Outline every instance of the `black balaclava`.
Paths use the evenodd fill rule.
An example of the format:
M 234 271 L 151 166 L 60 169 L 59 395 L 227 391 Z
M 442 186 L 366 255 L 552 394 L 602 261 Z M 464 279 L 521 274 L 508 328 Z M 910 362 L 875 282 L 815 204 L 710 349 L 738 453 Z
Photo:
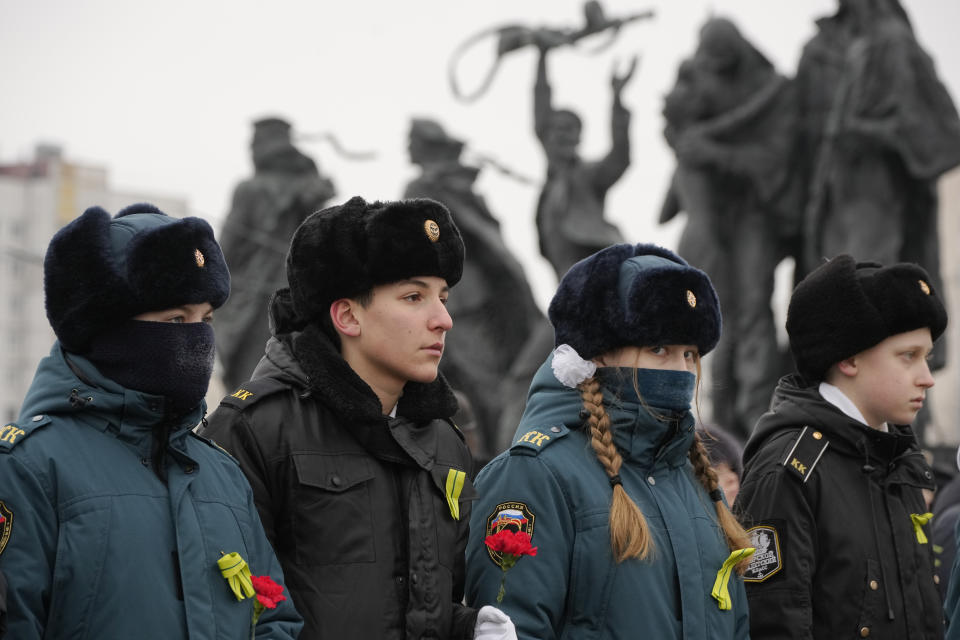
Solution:
M 183 415 L 198 406 L 206 394 L 214 364 L 214 332 L 212 326 L 206 322 L 190 323 L 174 323 L 134 320 L 130 319 L 95 337 L 86 356 L 103 375 L 127 388 L 163 397 L 167 400 L 166 411 L 167 416 Z

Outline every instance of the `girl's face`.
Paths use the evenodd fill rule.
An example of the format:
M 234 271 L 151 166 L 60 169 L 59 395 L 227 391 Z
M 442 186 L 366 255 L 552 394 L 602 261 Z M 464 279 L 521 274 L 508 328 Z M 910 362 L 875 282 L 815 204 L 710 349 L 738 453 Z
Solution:
M 697 347 L 693 345 L 658 345 L 656 346 L 625 346 L 604 354 L 596 359 L 599 366 L 614 367 L 622 367 L 686 371 L 697 374 L 698 370 L 699 354 Z

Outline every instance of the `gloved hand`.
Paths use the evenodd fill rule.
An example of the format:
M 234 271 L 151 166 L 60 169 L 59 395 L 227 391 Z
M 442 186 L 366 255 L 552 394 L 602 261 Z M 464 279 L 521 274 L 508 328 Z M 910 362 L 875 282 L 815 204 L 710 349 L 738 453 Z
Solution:
M 481 608 L 478 612 L 474 636 L 474 640 L 517 640 L 517 636 L 515 627 L 509 616 L 502 611 L 492 606 L 486 605 Z

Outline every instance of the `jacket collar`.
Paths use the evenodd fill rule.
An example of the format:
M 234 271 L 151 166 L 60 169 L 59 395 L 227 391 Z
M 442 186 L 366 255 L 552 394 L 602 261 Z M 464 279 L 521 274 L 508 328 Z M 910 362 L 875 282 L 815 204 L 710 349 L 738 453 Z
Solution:
M 815 384 L 811 385 L 796 374 L 782 377 L 772 399 L 772 411 L 762 416 L 744 450 L 744 462 L 753 457 L 767 439 L 787 429 L 793 429 L 807 425 L 820 431 L 829 441 L 832 450 L 851 457 L 889 462 L 916 446 L 916 438 L 910 426 L 889 424 L 889 433 L 874 429 L 849 416 L 821 396 Z
M 408 381 L 399 402 L 396 419 L 382 414 L 380 402 L 373 390 L 358 376 L 342 357 L 330 338 L 317 325 L 309 324 L 302 331 L 278 337 L 268 346 L 267 357 L 289 377 L 300 382 L 307 392 L 338 417 L 365 449 L 380 459 L 407 464 L 411 461 L 424 468 L 431 469 L 437 446 L 437 434 L 430 422 L 436 419 L 449 419 L 457 411 L 458 405 L 451 389 L 441 374 L 434 382 L 423 384 Z
M 101 374 L 91 362 L 82 356 L 66 352 L 57 341 L 48 356 L 42 359 L 21 408 L 20 420 L 26 420 L 36 415 L 66 416 L 111 434 L 133 446 L 144 455 L 149 455 L 152 446 L 153 428 L 164 421 L 164 398 L 126 388 Z M 169 442 L 173 444 L 182 440 L 191 429 L 198 424 L 207 409 L 204 401 L 197 408 L 171 425 Z
M 633 386 L 631 369 L 602 368 L 597 370 L 602 382 L 605 407 L 610 418 L 614 441 L 624 458 L 636 462 L 643 468 L 650 468 L 660 460 L 673 467 L 684 464 L 693 441 L 695 420 L 689 411 L 675 416 L 642 402 Z M 534 428 L 562 424 L 568 428 L 586 433 L 581 412 L 583 406 L 580 391 L 562 385 L 552 373 L 552 354 L 537 372 L 531 385 L 527 406 L 514 439 Z

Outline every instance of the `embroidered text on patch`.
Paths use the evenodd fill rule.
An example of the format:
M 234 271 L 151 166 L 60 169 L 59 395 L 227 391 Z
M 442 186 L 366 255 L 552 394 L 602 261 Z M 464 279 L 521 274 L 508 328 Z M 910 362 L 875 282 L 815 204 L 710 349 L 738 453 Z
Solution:
M 747 531 L 751 540 L 751 544 L 756 550 L 747 569 L 743 575 L 743 580 L 747 582 L 763 582 L 778 572 L 782 569 L 782 561 L 779 536 L 775 528 L 768 526 L 756 526 Z

